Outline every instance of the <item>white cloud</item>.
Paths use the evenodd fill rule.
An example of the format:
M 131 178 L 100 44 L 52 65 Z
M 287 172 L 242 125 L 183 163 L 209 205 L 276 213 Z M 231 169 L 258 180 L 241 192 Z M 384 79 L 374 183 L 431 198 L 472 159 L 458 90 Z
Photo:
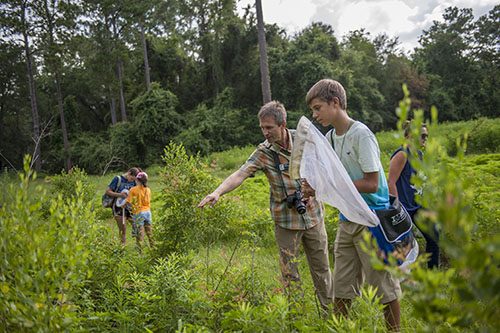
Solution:
M 451 6 L 462 8 L 473 8 L 473 13 L 477 17 L 485 14 L 497 4 L 498 0 L 262 0 L 264 20 L 268 23 L 275 23 L 284 28 L 291 34 L 297 33 L 312 22 L 322 22 L 330 25 L 334 28 L 336 36 L 340 39 L 350 31 L 363 28 L 373 36 L 383 32 L 392 37 L 398 36 L 403 48 L 410 50 L 418 45 L 417 41 L 423 30 L 428 29 L 432 24 L 434 20 L 440 21 L 445 9 Z M 248 4 L 254 4 L 255 0 L 240 0 L 238 7 L 242 8 Z

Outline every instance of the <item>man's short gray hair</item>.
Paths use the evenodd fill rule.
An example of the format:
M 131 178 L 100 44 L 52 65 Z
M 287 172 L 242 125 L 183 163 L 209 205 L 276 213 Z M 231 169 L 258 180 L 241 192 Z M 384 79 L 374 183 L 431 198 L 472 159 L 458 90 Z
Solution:
M 261 119 L 268 117 L 272 117 L 275 121 L 278 126 L 280 126 L 287 123 L 286 122 L 287 113 L 283 104 L 277 101 L 271 101 L 262 106 L 258 114 L 258 118 Z

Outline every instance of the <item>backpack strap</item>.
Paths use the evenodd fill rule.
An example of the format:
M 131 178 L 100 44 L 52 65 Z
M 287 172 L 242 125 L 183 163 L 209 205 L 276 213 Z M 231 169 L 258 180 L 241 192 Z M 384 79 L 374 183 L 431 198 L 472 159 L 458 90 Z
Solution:
M 115 191 L 113 192 L 118 192 L 116 191 L 120 188 L 121 182 L 121 177 L 122 176 L 118 175 L 114 177 L 118 177 L 117 186 L 116 184 Z
M 282 189 L 285 195 L 285 199 L 288 196 L 286 186 L 284 182 L 283 175 L 282 173 L 285 169 L 285 165 L 281 164 L 279 160 L 279 156 L 278 153 L 273 150 L 270 150 L 272 155 L 273 155 L 273 159 L 275 164 L 276 169 L 278 170 L 279 176 L 281 181 Z

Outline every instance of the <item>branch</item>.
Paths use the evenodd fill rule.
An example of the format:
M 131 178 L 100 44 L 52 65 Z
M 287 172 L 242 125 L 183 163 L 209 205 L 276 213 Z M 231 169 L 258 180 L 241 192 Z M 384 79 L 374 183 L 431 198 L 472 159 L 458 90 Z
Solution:
M 30 169 L 32 169 L 35 162 L 40 156 L 35 154 L 38 150 L 38 147 L 41 143 L 42 138 L 49 136 L 47 129 L 52 121 L 53 117 L 53 115 L 46 123 L 41 132 L 37 138 L 32 137 L 32 139 L 35 143 L 34 151 L 33 152 L 32 156 L 33 156 L 32 160 L 30 164 Z
M 18 171 L 10 161 L 0 152 L 0 156 L 6 161 L 7 161 L 8 165 L 9 164 L 17 173 Z
M 106 164 L 103 171 L 102 175 L 104 176 L 109 168 L 110 166 L 116 162 L 126 165 L 127 165 L 122 159 L 115 156 L 113 156 Z

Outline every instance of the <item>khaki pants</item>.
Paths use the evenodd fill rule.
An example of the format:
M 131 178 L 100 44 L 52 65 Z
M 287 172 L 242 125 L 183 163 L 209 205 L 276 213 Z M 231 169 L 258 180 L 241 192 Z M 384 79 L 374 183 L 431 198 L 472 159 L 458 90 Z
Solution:
M 280 265 L 283 278 L 287 284 L 291 281 L 300 281 L 300 278 L 297 266 L 297 258 L 299 251 L 299 245 L 302 243 L 307 258 L 312 279 L 319 300 L 323 309 L 328 309 L 328 304 L 332 303 L 333 295 L 332 277 L 329 265 L 327 236 L 324 223 L 322 222 L 308 230 L 293 230 L 285 229 L 277 225 L 275 227 L 275 235 L 278 246 L 280 250 Z
M 360 288 L 364 280 L 369 284 L 378 288 L 376 295 L 381 297 L 381 303 L 385 304 L 397 299 L 401 296 L 401 288 L 398 280 L 393 277 L 390 273 L 384 270 L 380 271 L 373 268 L 370 262 L 370 255 L 363 250 L 361 244 L 364 240 L 363 235 L 368 232 L 367 227 L 351 222 L 345 222 L 341 221 L 338 228 L 334 248 L 335 259 L 333 276 L 334 284 L 334 293 L 336 298 L 348 299 L 352 299 L 360 295 Z

